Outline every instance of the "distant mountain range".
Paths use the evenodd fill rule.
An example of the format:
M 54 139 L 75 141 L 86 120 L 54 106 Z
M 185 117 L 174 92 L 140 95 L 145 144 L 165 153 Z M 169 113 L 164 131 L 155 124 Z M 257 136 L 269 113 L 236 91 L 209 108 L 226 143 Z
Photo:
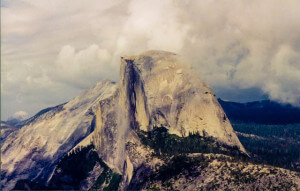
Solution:
M 245 122 L 264 124 L 289 124 L 300 123 L 300 107 L 295 107 L 289 104 L 282 104 L 274 101 L 268 100 L 255 101 L 251 102 L 242 103 L 230 101 L 226 101 L 219 98 L 218 100 L 221 105 L 227 116 L 231 120 Z M 32 120 L 49 111 L 56 108 L 64 105 L 65 103 L 60 105 L 52 107 L 47 108 L 42 110 L 32 117 L 25 120 L 21 121 L 17 119 L 12 119 L 5 121 L 1 121 L 2 123 L 13 126 L 17 127 L 21 127 L 26 124 L 29 124 Z
M 257 101 L 245 103 L 240 103 L 221 100 L 223 99 L 218 99 L 218 100 L 226 114 L 229 119 L 237 121 L 264 124 L 289 124 L 300 123 L 300 107 L 295 107 L 289 104 L 282 104 L 274 101 L 268 100 Z

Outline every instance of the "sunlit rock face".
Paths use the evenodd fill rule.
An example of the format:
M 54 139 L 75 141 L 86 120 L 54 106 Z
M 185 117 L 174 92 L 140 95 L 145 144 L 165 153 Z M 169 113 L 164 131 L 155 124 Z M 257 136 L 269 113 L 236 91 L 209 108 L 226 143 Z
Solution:
M 146 162 L 146 155 L 150 156 L 150 151 L 144 148 L 135 132 L 140 130 L 149 131 L 156 127 L 165 126 L 171 134 L 185 137 L 192 133 L 198 132 L 202 135 L 215 137 L 219 141 L 231 146 L 237 146 L 241 151 L 245 151 L 233 130 L 231 125 L 212 91 L 188 65 L 177 54 L 161 51 L 151 51 L 135 56 L 121 56 L 120 83 L 114 83 L 106 80 L 99 83 L 94 87 L 78 96 L 69 102 L 54 108 L 36 117 L 25 125 L 21 129 L 7 137 L 1 149 L 1 171 L 4 176 L 1 182 L 3 190 L 10 190 L 19 179 L 26 179 L 46 185 L 50 182 L 57 162 L 62 156 L 71 151 L 93 144 L 99 156 L 109 167 L 122 176 L 120 187 L 122 191 L 128 186 L 135 170 Z M 154 165 L 162 161 L 149 162 Z
M 187 136 L 191 133 L 199 132 L 202 135 L 215 137 L 218 140 L 228 145 L 239 147 L 241 151 L 245 151 L 233 130 L 230 123 L 218 102 L 213 92 L 187 64 L 177 55 L 172 53 L 160 51 L 150 51 L 137 56 L 121 56 L 120 80 L 118 88 L 114 95 L 105 99 L 100 101 L 96 114 L 96 126 L 91 138 L 99 154 L 110 167 L 127 177 L 126 182 L 123 178 L 123 185 L 128 185 L 134 169 L 138 168 L 144 161 L 136 157 L 131 156 L 125 145 L 129 143 L 140 145 L 140 141 L 136 136 L 134 130 L 142 130 L 147 131 L 152 130 L 154 126 L 163 126 L 169 128 L 169 133 L 181 136 Z M 143 149 L 140 153 L 147 153 Z
M 1 174 L 3 175 L 1 181 L 1 186 L 3 190 L 12 190 L 18 179 L 26 179 L 39 182 L 45 184 L 49 181 L 54 168 L 59 158 L 60 158 L 73 148 L 83 139 L 90 135 L 94 128 L 93 122 L 97 108 L 101 101 L 113 96 L 117 89 L 117 85 L 109 81 L 101 81 L 94 87 L 82 93 L 69 102 L 53 108 L 49 111 L 33 118 L 31 122 L 23 127 L 15 133 L 9 135 L 1 146 Z
M 187 136 L 191 133 L 199 132 L 201 134 L 215 137 L 219 140 L 229 145 L 237 146 L 243 151 L 245 151 L 243 147 L 234 132 L 230 123 L 223 110 L 219 104 L 213 92 L 208 85 L 204 83 L 191 67 L 189 67 L 181 57 L 173 53 L 161 51 L 149 51 L 137 56 L 125 56 L 121 58 L 120 87 L 125 95 L 124 105 L 129 114 L 130 127 L 134 129 L 150 130 L 155 126 L 163 126 L 169 128 L 169 132 L 181 136 Z

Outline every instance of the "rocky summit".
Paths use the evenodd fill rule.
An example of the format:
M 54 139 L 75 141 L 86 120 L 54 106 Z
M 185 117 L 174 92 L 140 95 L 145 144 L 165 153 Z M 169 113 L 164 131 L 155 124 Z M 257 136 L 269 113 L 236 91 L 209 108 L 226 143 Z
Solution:
M 227 117 L 212 90 L 180 56 L 173 53 L 161 51 L 149 51 L 136 56 L 121 56 L 120 82 L 116 83 L 106 80 L 100 82 L 94 87 L 84 92 L 69 102 L 43 110 L 36 115 L 20 123 L 18 128 L 10 127 L 10 131 L 1 139 L 3 143 L 1 147 L 1 189 L 6 190 L 18 189 L 95 190 L 140 190 L 157 189 L 161 190 L 222 189 L 238 190 L 269 189 L 283 188 L 299 189 L 299 174 L 294 172 L 269 166 L 263 166 L 252 163 L 246 151 L 236 135 Z

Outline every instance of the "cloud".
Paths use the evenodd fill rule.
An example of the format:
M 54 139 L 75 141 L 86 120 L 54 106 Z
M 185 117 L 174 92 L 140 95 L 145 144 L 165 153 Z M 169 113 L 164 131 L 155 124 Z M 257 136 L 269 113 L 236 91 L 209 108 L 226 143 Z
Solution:
M 300 1 L 266 1 L 233 1 L 230 3 L 223 1 L 204 1 L 190 2 L 184 5 L 188 12 L 183 11 L 184 19 L 189 22 L 189 26 L 193 26 L 189 32 L 187 39 L 182 51 L 192 61 L 194 66 L 201 75 L 214 87 L 235 87 L 240 89 L 253 88 L 259 88 L 272 99 L 278 101 L 291 103 L 299 106 L 300 98 L 300 90 L 298 85 L 300 82 L 300 49 L 299 45 L 300 35 L 300 25 L 296 18 L 300 15 L 297 10 L 300 6 Z
M 17 113 L 16 111 L 10 119 L 16 119 L 20 121 L 23 120 L 27 119 L 29 116 L 27 112 L 23 111 L 17 111 Z
M 300 62 L 300 24 L 298 20 L 300 16 L 300 2 L 296 0 L 272 0 L 234 1 L 218 0 L 188 1 L 168 0 L 160 1 L 156 0 L 104 1 L 92 0 L 87 3 L 79 0 L 72 1 L 64 0 L 11 0 L 1 2 L 1 29 L 2 43 L 1 57 L 2 71 L 1 75 L 2 105 L 2 116 L 6 117 L 11 115 L 18 110 L 24 110 L 32 114 L 38 109 L 69 100 L 82 90 L 105 78 L 118 80 L 120 56 L 124 54 L 136 54 L 151 49 L 160 49 L 179 53 L 187 58 L 196 70 L 213 88 L 217 92 L 232 91 L 232 90 L 259 89 L 271 99 L 296 105 L 300 105 Z M 233 95 L 225 92 L 219 95 Z
M 76 52 L 74 47 L 67 45 L 62 48 L 57 58 L 55 67 L 53 75 L 52 74 L 53 81 L 57 80 L 62 82 L 67 83 L 72 86 L 76 86 L 80 88 L 85 88 L 93 85 L 95 82 L 100 80 L 104 78 L 108 78 L 112 79 L 116 78 L 117 68 L 112 65 L 112 57 L 110 53 L 105 49 L 100 49 L 99 46 L 94 44 L 82 50 Z

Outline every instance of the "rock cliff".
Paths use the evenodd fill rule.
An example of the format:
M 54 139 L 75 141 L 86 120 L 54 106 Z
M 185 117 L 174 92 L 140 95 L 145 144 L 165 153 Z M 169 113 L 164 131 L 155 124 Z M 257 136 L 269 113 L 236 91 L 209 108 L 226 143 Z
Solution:
M 218 102 L 213 92 L 185 62 L 181 57 L 173 53 L 161 51 L 149 51 L 137 56 L 121 56 L 120 80 L 118 84 L 108 81 L 100 82 L 93 88 L 83 93 L 69 102 L 54 108 L 38 116 L 24 125 L 21 129 L 7 137 L 1 149 L 1 171 L 4 175 L 1 184 L 4 190 L 11 190 L 19 179 L 26 179 L 46 186 L 53 184 L 52 177 L 59 177 L 60 170 L 56 169 L 58 163 L 66 153 L 75 153 L 82 148 L 92 145 L 99 156 L 107 166 L 122 177 L 120 188 L 126 189 L 137 169 L 146 164 L 153 166 L 164 163 L 161 159 L 155 158 L 149 162 L 149 157 L 154 150 L 144 146 L 139 136 L 139 132 L 149 132 L 158 127 L 166 128 L 169 133 L 181 137 L 187 137 L 191 134 L 196 134 L 203 137 L 213 137 L 218 142 L 232 147 L 236 146 L 241 152 L 246 152 L 233 130 L 230 123 Z M 97 179 L 94 177 L 87 180 Z
M 99 102 L 113 95 L 117 88 L 116 84 L 108 81 L 98 82 L 96 86 L 84 92 L 66 104 L 60 105 L 38 116 L 25 125 L 19 130 L 9 135 L 1 146 L 1 172 L 2 176 L 1 181 L 1 187 L 5 190 L 11 190 L 19 179 L 26 179 L 39 182 L 43 184 L 47 184 L 58 160 L 73 148 L 81 141 L 94 131 L 94 120 L 97 107 Z
M 229 145 L 237 146 L 243 151 L 245 151 L 243 147 L 235 134 L 227 117 L 217 100 L 212 90 L 201 79 L 189 65 L 185 64 L 181 57 L 172 53 L 160 51 L 150 51 L 137 56 L 125 56 L 121 58 L 120 88 L 125 95 L 125 105 L 129 114 L 130 125 L 132 129 L 150 130 L 155 126 L 163 126 L 168 128 L 170 133 L 182 136 L 186 136 L 190 133 L 198 132 L 202 135 L 204 134 L 215 137 L 219 140 Z

